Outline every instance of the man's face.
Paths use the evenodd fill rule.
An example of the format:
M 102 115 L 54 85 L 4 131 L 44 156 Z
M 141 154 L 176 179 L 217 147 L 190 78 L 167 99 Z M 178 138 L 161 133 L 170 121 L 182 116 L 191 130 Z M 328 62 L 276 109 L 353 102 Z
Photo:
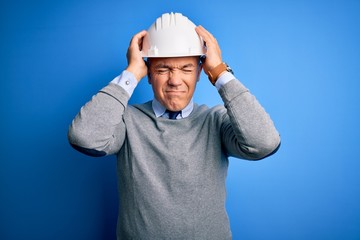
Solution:
M 199 65 L 199 57 L 191 56 L 193 57 L 160 58 L 154 58 L 148 59 L 149 63 L 149 82 L 152 86 L 155 97 L 166 109 L 173 111 L 179 111 L 187 106 L 193 96 L 197 81 L 199 78 L 201 70 L 201 65 Z

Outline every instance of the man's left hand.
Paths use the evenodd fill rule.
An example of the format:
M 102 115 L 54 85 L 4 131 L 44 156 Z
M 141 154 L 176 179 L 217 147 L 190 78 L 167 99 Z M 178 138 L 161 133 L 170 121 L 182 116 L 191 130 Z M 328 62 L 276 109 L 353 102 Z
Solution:
M 206 58 L 203 64 L 203 68 L 206 75 L 208 71 L 222 63 L 221 50 L 215 37 L 203 27 L 200 25 L 195 28 L 195 30 L 198 34 L 204 41 L 205 47 L 206 45 Z

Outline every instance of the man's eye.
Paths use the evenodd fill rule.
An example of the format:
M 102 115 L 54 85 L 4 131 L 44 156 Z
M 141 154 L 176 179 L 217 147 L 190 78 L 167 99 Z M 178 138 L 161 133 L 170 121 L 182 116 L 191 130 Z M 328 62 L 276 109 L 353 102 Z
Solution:
M 165 74 L 166 74 L 170 72 L 170 69 L 166 68 L 160 68 L 156 70 L 157 75 L 158 74 L 162 74 L 160 75 Z
M 192 68 L 183 68 L 182 71 L 184 73 L 189 74 L 193 72 L 195 70 Z

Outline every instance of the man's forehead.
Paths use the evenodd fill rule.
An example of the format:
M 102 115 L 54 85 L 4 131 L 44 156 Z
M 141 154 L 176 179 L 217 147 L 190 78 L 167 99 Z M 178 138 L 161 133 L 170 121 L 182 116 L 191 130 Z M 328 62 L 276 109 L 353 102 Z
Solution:
M 148 60 L 151 64 L 152 65 L 156 65 L 154 66 L 160 65 L 179 66 L 188 65 L 190 64 L 197 65 L 198 60 L 199 62 L 199 57 L 195 56 L 192 56 L 188 57 L 179 57 L 161 58 L 148 58 Z

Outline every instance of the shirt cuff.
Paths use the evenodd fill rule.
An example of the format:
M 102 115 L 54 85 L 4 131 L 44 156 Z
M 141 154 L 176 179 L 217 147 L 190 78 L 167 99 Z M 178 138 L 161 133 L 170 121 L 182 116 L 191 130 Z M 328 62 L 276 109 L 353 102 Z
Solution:
M 133 92 L 136 87 L 138 83 L 137 79 L 135 77 L 131 72 L 124 70 L 120 75 L 114 78 L 111 82 L 112 83 L 114 83 L 122 87 L 129 95 L 130 96 L 132 96 Z
M 230 81 L 234 79 L 235 79 L 235 77 L 232 73 L 228 72 L 226 72 L 222 74 L 221 75 L 217 80 L 215 83 L 215 88 L 216 86 L 217 90 L 220 90 L 220 88 Z

